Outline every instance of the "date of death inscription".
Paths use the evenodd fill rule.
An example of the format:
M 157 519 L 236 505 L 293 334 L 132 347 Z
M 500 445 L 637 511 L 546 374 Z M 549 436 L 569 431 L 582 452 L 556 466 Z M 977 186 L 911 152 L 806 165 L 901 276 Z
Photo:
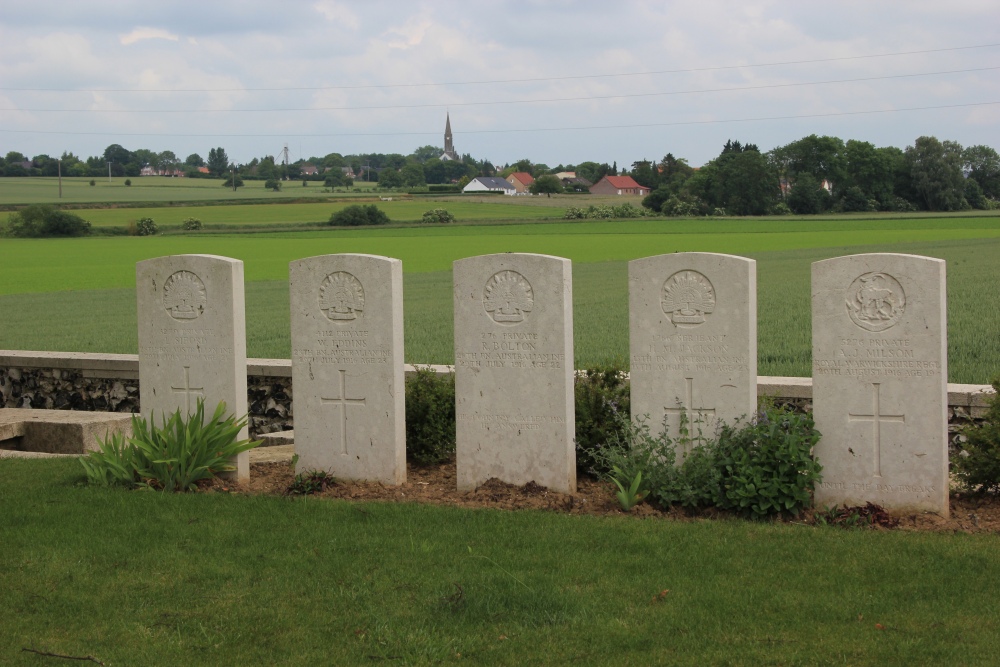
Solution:
M 198 328 L 160 328 L 155 330 L 151 344 L 139 346 L 140 355 L 146 357 L 154 357 L 163 361 L 185 361 L 191 359 L 197 359 L 203 362 L 225 361 L 233 356 L 233 348 L 222 343 L 214 329 Z
M 859 338 L 839 338 L 832 358 L 817 358 L 813 360 L 813 370 L 815 375 L 831 375 L 857 377 L 893 377 L 902 378 L 939 376 L 941 372 L 940 362 L 920 358 L 910 338 L 873 338 L 861 337 Z
M 318 332 L 314 349 L 298 349 L 293 351 L 294 358 L 299 362 L 342 366 L 347 365 L 376 365 L 389 363 L 392 357 L 391 351 L 388 347 L 377 344 L 371 339 L 367 330 L 328 330 Z
M 456 350 L 456 367 L 477 368 L 557 369 L 564 368 L 566 354 L 544 352 L 545 343 L 539 334 L 528 332 L 483 332 L 479 334 L 478 350 Z
M 727 334 L 708 335 L 690 334 L 676 334 L 664 336 L 657 335 L 653 337 L 656 342 L 646 346 L 647 352 L 631 355 L 631 368 L 635 371 L 701 371 L 725 373 L 744 373 L 749 371 L 749 361 L 745 353 L 741 355 L 727 340 Z

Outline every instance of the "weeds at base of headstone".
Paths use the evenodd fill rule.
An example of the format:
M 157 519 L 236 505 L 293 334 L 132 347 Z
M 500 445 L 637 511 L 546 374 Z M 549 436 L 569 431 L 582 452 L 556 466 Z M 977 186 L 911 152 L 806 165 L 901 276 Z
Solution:
M 841 507 L 829 507 L 822 511 L 815 514 L 815 524 L 822 526 L 835 526 L 847 529 L 876 528 L 896 528 L 900 521 L 886 512 L 884 508 L 876 504 L 870 502 L 863 506 Z
M 284 495 L 288 496 L 303 495 L 310 495 L 321 492 L 336 485 L 336 479 L 326 471 L 309 471 L 296 475 L 294 480 L 285 491 Z

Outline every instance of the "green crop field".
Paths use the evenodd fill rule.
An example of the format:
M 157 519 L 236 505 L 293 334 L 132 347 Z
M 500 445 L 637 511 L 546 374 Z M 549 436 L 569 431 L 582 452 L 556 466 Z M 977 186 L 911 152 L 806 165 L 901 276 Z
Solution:
M 0 178 L 0 205 L 17 205 L 33 203 L 62 204 L 88 203 L 93 204 L 144 202 L 231 201 L 266 198 L 274 199 L 324 196 L 322 182 L 311 182 L 303 188 L 300 181 L 287 182 L 281 191 L 277 193 L 264 189 L 264 181 L 245 181 L 245 185 L 234 191 L 222 186 L 222 179 L 172 178 L 155 176 L 130 178 L 132 186 L 125 186 L 125 177 L 114 177 L 109 180 L 106 176 L 93 178 L 81 177 L 63 177 L 62 182 L 62 197 L 59 196 L 59 182 L 57 178 L 45 177 Z M 374 184 L 358 182 L 353 193 L 337 192 L 337 196 L 356 194 L 368 196 Z
M 540 252 L 573 259 L 577 367 L 609 362 L 628 363 L 626 261 L 633 258 L 690 250 L 734 253 L 758 259 L 760 367 L 762 375 L 810 375 L 809 275 L 812 261 L 858 252 L 905 252 L 944 258 L 948 263 L 950 380 L 985 384 L 1000 368 L 1000 293 L 986 286 L 1000 284 L 1000 217 L 921 218 L 913 219 L 783 220 L 655 220 L 322 230 L 302 233 L 215 234 L 0 241 L 0 348 L 135 353 L 134 262 L 166 254 L 207 253 L 236 257 L 246 262 L 248 354 L 264 357 L 289 357 L 287 262 L 318 254 L 342 252 L 374 253 L 400 258 L 404 265 L 406 358 L 410 363 L 448 363 L 452 362 L 451 261 L 469 256 L 498 252 Z

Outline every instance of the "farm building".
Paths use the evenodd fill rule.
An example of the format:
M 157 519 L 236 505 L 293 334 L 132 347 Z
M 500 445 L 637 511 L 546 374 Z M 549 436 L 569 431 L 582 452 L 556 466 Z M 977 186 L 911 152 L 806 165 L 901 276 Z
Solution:
M 511 195 L 516 194 L 515 188 L 503 178 L 497 177 L 477 177 L 468 183 L 463 189 L 463 193 L 486 192 L 500 192 Z
M 631 176 L 605 176 L 590 188 L 590 193 L 595 194 L 622 195 L 631 195 L 644 196 L 650 193 L 650 189 L 637 183 Z

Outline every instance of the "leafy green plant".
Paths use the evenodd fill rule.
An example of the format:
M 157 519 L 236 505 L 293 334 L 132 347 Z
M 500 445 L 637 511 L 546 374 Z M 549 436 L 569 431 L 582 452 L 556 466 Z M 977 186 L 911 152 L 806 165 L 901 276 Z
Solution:
M 224 418 L 226 407 L 225 402 L 220 402 L 211 418 L 206 421 L 204 417 L 204 401 L 199 398 L 195 411 L 188 417 L 182 416 L 180 409 L 168 417 L 164 415 L 162 427 L 158 428 L 140 416 L 132 416 L 133 437 L 127 439 L 119 433 L 99 442 L 100 449 L 80 459 L 91 484 L 159 489 L 166 491 L 186 491 L 195 489 L 197 482 L 235 469 L 231 462 L 231 458 L 258 445 L 256 441 L 238 440 L 240 431 L 246 426 L 246 418 L 238 419 L 233 415 Z
M 900 520 L 892 516 L 881 506 L 868 502 L 865 506 L 841 507 L 828 507 L 821 511 L 817 511 L 814 515 L 814 524 L 822 526 L 833 526 L 848 529 L 875 528 L 894 528 L 898 526 Z
M 578 473 L 602 475 L 611 469 L 595 453 L 609 443 L 621 440 L 623 435 L 621 415 L 630 415 L 630 397 L 626 372 L 617 366 L 601 366 L 584 370 L 576 376 L 574 385 L 576 422 L 575 427 L 576 455 Z
M 969 424 L 963 427 L 960 432 L 966 439 L 952 463 L 954 471 L 964 487 L 971 492 L 981 492 L 1000 491 L 1000 376 L 991 383 L 995 393 L 988 402 L 987 413 L 981 425 Z
M 91 228 L 90 223 L 76 215 L 48 205 L 31 205 L 9 215 L 7 225 L 2 229 L 5 235 L 16 237 L 63 237 L 82 236 L 90 234 Z
M 766 406 L 751 422 L 741 425 L 722 424 L 719 432 L 717 456 L 722 479 L 717 502 L 718 507 L 758 518 L 784 513 L 795 515 L 811 504 L 813 488 L 821 476 L 821 465 L 812 457 L 812 450 L 820 436 L 810 415 L 796 413 L 785 407 Z
M 456 423 L 455 412 L 455 385 L 454 374 L 438 374 L 429 367 L 417 367 L 417 371 L 407 379 L 405 388 L 406 438 L 407 457 L 411 462 L 421 465 L 434 465 L 452 460 L 455 454 Z
M 450 223 L 455 221 L 455 216 L 448 212 L 446 209 L 437 208 L 425 212 L 422 216 L 422 222 L 427 223 Z
M 610 478 L 617 487 L 616 497 L 624 511 L 630 511 L 633 507 L 644 499 L 648 494 L 648 490 L 644 489 L 642 474 L 642 470 L 637 470 L 631 478 L 622 471 L 619 467 L 614 466 Z
M 275 179 L 269 179 L 265 181 L 264 188 L 275 192 L 279 192 L 282 186 L 281 182 Z
M 135 225 L 136 233 L 139 236 L 155 235 L 158 230 L 156 223 L 152 218 L 144 217 L 137 220 Z
M 193 217 L 189 217 L 183 221 L 182 226 L 185 231 L 191 231 L 203 229 L 202 228 L 203 225 L 201 220 Z
M 352 205 L 348 206 L 343 209 L 332 214 L 329 220 L 329 225 L 340 226 L 359 226 L 388 224 L 390 221 L 387 214 L 375 205 L 371 204 L 366 206 L 360 205 Z
M 328 488 L 336 485 L 336 480 L 332 475 L 325 471 L 314 471 L 301 473 L 295 476 L 294 480 L 285 491 L 283 495 L 312 495 L 323 491 Z

